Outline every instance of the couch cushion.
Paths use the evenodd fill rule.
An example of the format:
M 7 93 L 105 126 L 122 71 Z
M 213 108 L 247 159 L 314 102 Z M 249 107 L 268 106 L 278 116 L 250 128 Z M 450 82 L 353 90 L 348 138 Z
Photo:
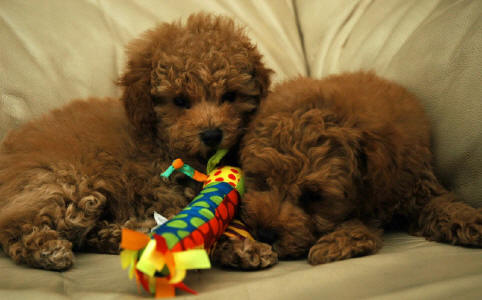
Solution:
M 127 43 L 145 30 L 161 22 L 175 20 L 195 12 L 205 11 L 234 17 L 240 25 L 247 26 L 247 33 L 258 46 L 268 66 L 276 71 L 274 81 L 300 74 L 305 74 L 304 58 L 293 8 L 291 1 L 267 2 L 253 1 L 204 1 L 150 0 L 142 1 L 120 0 L 116 1 L 54 0 L 35 2 L 25 1 L 1 1 L 0 6 L 0 43 L 3 47 L 0 56 L 0 139 L 4 136 L 7 130 L 13 127 L 75 98 L 84 98 L 89 96 L 104 97 L 116 97 L 120 95 L 120 90 L 114 83 L 122 71 L 126 60 L 124 48 Z
M 285 261 L 268 270 L 253 272 L 244 272 L 215 269 L 189 272 L 186 279 L 186 284 L 200 293 L 196 298 L 181 292 L 176 299 L 274 299 L 343 299 L 366 298 L 389 299 L 477 299 L 482 293 L 482 250 L 465 248 L 436 243 L 399 233 L 393 233 L 386 236 L 385 246 L 378 254 L 314 267 L 304 261 Z M 107 299 L 141 299 L 138 294 L 135 281 L 129 281 L 127 271 L 121 269 L 119 257 L 112 255 L 90 254 L 78 254 L 76 265 L 70 270 L 64 273 L 31 269 L 16 265 L 0 253 L 0 268 L 2 275 L 0 282 L 0 299 Z
M 298 0 L 296 4 L 310 74 L 315 78 L 338 72 L 370 69 L 403 85 L 420 98 L 433 123 L 433 146 L 436 172 L 443 183 L 474 205 L 482 206 L 482 107 L 481 103 L 482 89 L 482 1 L 477 0 L 453 1 L 441 1 L 398 0 L 386 1 L 358 0 L 321 1 L 317 0 Z

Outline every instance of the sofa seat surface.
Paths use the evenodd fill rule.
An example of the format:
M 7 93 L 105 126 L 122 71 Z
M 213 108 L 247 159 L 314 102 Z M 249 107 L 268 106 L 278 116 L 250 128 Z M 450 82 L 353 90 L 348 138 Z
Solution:
M 208 270 L 188 272 L 185 283 L 200 293 L 196 296 L 183 293 L 178 294 L 177 299 L 346 299 L 363 298 L 386 299 L 479 299 L 482 294 L 482 250 L 454 246 L 427 241 L 423 238 L 396 232 L 385 235 L 385 245 L 378 254 L 317 266 L 311 266 L 304 260 L 282 261 L 274 267 L 263 271 L 245 272 L 215 268 Z M 119 256 L 98 254 L 78 253 L 76 263 L 71 270 L 64 272 L 54 272 L 28 268 L 16 265 L 2 253 L 0 257 L 0 299 L 138 299 L 150 297 L 146 294 L 139 294 L 134 280 L 129 280 L 127 271 L 121 269 Z

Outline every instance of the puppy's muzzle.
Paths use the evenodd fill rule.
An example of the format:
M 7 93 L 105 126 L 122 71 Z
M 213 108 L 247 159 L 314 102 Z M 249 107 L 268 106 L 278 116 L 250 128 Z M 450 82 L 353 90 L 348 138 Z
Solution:
M 223 137 L 223 133 L 221 129 L 217 128 L 213 129 L 209 129 L 204 131 L 200 133 L 200 137 L 202 141 L 205 145 L 209 147 L 213 147 L 213 148 L 219 145 Z

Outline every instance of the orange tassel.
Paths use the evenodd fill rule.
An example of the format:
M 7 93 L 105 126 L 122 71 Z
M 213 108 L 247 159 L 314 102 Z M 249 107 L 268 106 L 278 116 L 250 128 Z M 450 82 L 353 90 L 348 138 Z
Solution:
M 122 230 L 121 241 L 120 247 L 123 249 L 134 250 L 139 250 L 145 247 L 150 240 L 150 238 L 146 235 L 142 233 L 127 229 L 123 228 Z
M 163 298 L 174 297 L 175 295 L 175 287 L 172 285 L 168 283 L 168 279 L 166 278 L 156 278 L 156 288 L 155 297 L 158 298 Z

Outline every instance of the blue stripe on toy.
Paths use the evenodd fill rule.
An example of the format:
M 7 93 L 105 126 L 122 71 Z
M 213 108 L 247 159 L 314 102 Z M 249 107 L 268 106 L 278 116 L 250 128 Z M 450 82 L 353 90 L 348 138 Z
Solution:
M 213 182 L 205 187 L 197 197 L 184 209 L 172 219 L 168 221 L 154 230 L 154 233 L 162 235 L 164 233 L 170 233 L 175 235 L 181 240 L 196 230 L 198 227 L 214 218 L 216 209 L 222 202 L 225 196 L 234 189 L 231 185 L 225 182 Z

